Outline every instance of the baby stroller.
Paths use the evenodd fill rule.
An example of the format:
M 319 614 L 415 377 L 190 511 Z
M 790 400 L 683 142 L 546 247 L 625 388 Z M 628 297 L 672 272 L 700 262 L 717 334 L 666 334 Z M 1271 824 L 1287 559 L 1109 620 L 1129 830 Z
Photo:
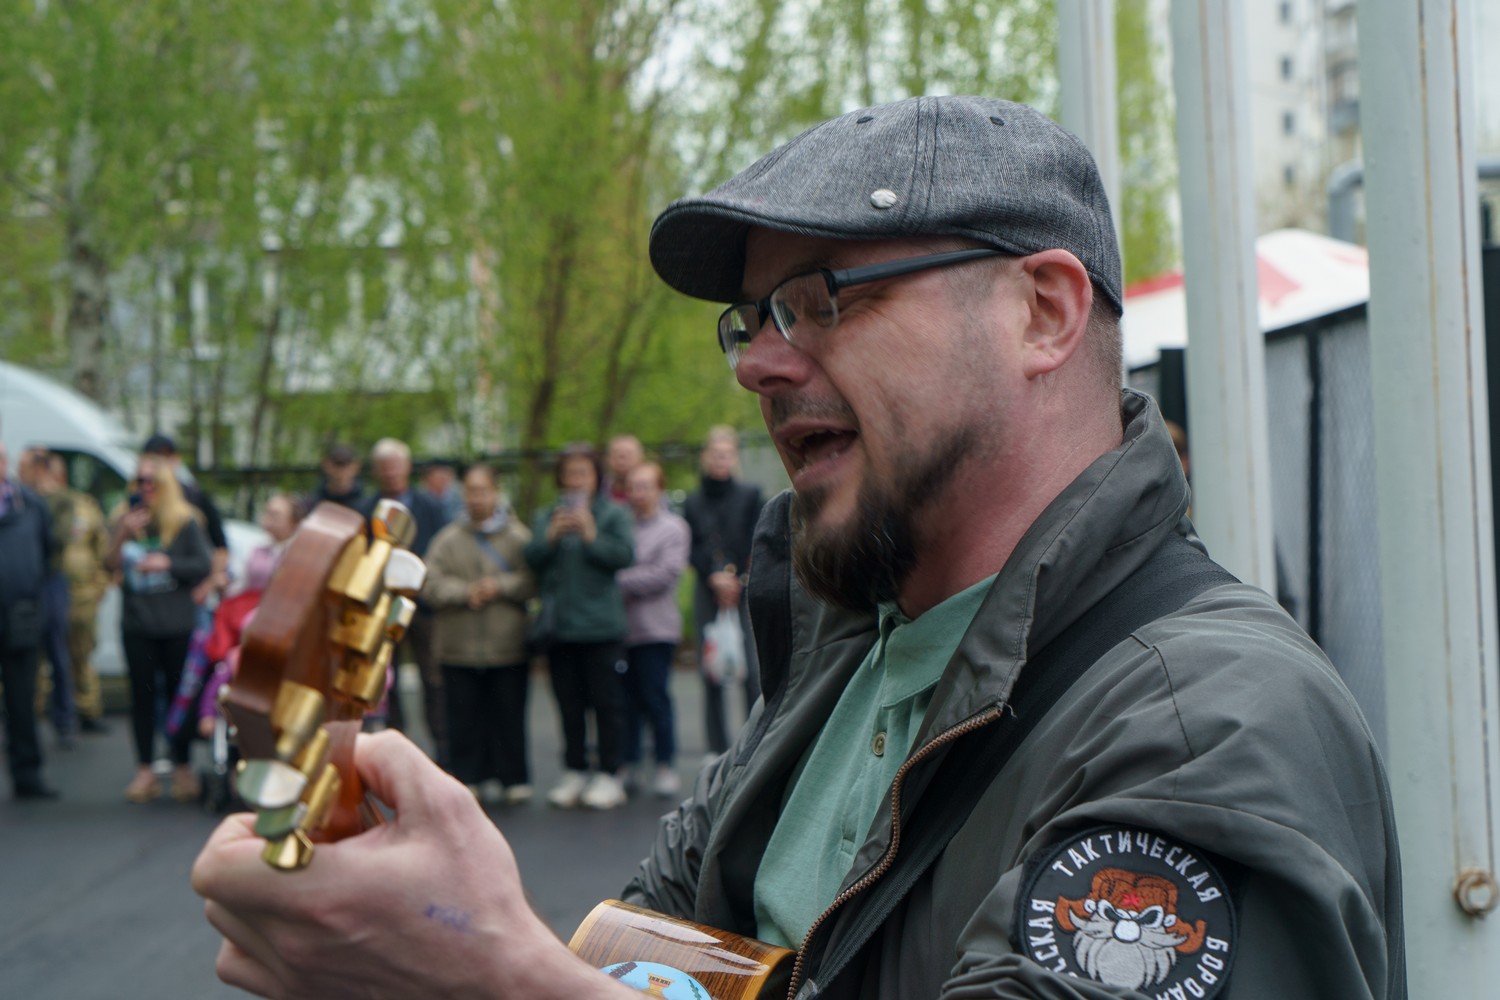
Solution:
M 237 673 L 240 650 L 238 639 L 254 614 L 253 607 L 238 617 L 228 616 L 234 624 L 228 638 L 221 631 L 217 636 L 222 644 L 209 643 L 210 652 L 221 656 L 204 683 L 200 698 L 198 715 L 200 730 L 209 745 L 209 764 L 207 770 L 200 772 L 205 811 L 216 815 L 245 808 L 233 787 L 239 756 L 231 737 L 231 727 L 219 704 L 220 695 Z M 235 645 L 222 645 L 231 638 Z
M 233 788 L 239 752 L 231 740 L 231 728 L 219 705 L 220 694 L 237 672 L 242 638 L 254 615 L 280 557 L 279 551 L 270 546 L 261 546 L 252 552 L 246 563 L 244 586 L 223 598 L 214 612 L 210 633 L 204 642 L 203 655 L 213 672 L 203 682 L 198 705 L 199 733 L 209 742 L 210 762 L 207 771 L 201 772 L 204 807 L 211 815 L 246 808 Z
M 203 793 L 203 807 L 210 815 L 220 815 L 245 808 L 234 787 L 235 770 L 238 762 L 238 751 L 230 739 L 230 726 L 225 716 L 220 713 L 214 717 L 212 734 L 209 739 L 210 753 L 210 762 L 207 770 L 201 774 Z

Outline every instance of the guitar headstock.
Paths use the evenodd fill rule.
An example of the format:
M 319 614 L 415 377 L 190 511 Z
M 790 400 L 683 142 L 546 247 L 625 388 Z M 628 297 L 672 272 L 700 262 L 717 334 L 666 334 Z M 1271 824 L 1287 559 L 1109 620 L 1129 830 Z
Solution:
M 344 506 L 323 502 L 299 525 L 243 637 L 238 673 L 220 700 L 242 754 L 235 789 L 256 812 L 256 832 L 268 841 L 263 858 L 283 871 L 301 868 L 311 860 L 314 841 L 345 837 L 378 822 L 378 814 L 366 800 L 352 765 L 353 739 L 365 714 L 382 700 L 393 653 L 416 612 L 415 596 L 427 575 L 424 563 L 407 549 L 416 532 L 411 512 L 395 501 L 381 500 L 373 512 L 367 535 L 364 518 Z

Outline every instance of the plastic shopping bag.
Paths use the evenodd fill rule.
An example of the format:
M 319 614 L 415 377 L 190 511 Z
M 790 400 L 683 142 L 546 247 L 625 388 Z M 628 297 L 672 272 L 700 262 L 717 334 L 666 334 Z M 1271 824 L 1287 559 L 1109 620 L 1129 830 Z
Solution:
M 747 669 L 744 645 L 744 638 L 737 609 L 720 609 L 715 620 L 705 625 L 703 632 L 702 670 L 709 679 L 719 684 L 738 683 L 744 679 Z

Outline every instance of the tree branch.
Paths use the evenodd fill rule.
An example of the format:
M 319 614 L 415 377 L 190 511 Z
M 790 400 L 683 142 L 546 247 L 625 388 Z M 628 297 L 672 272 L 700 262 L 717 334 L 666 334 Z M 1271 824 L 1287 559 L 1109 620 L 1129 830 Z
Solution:
M 39 203 L 53 213 L 62 214 L 63 202 L 53 194 L 41 188 L 35 187 L 23 180 L 11 170 L 6 170 L 3 174 L 4 181 L 13 187 L 29 200 Z

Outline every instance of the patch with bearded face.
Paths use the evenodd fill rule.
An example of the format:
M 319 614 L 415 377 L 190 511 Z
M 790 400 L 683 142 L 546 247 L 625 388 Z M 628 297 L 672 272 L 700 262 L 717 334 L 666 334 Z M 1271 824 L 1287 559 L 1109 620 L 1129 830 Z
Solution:
M 1082 833 L 1030 859 L 1018 905 L 1016 946 L 1024 954 L 1052 971 L 1156 996 L 1213 998 L 1227 983 L 1236 943 L 1235 915 L 1226 884 L 1203 852 L 1157 833 L 1130 827 L 1100 827 Z

